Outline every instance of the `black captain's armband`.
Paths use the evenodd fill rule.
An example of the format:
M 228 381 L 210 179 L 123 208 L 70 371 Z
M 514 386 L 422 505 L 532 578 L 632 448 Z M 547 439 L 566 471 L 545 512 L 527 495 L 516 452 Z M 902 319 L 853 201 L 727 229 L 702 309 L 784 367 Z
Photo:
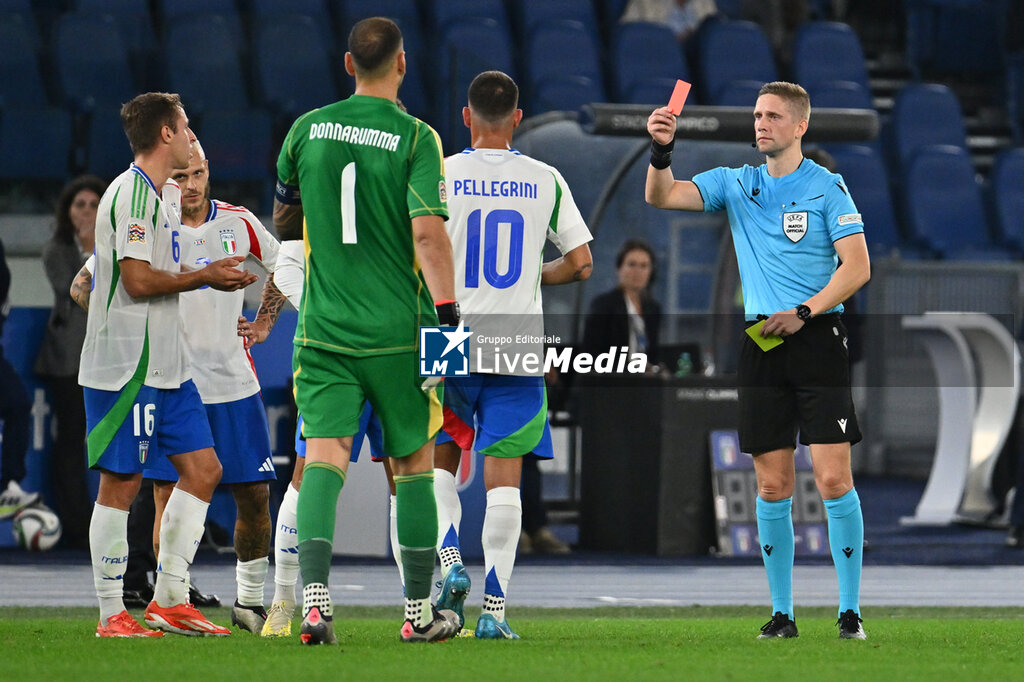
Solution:
M 301 204 L 300 190 L 298 186 L 287 185 L 278 180 L 275 189 L 275 197 L 280 204 L 291 205 L 297 205 Z
M 652 139 L 650 165 L 659 170 L 667 168 L 671 165 L 672 152 L 674 148 L 675 140 L 673 137 L 667 145 L 663 145 L 658 143 Z

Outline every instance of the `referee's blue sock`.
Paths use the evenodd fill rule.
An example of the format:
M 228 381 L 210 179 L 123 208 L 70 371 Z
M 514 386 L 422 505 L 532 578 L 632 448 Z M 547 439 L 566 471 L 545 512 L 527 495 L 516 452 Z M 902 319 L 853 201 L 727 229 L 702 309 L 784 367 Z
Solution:
M 762 556 L 767 574 L 772 601 L 772 611 L 784 613 L 794 620 L 792 581 L 794 558 L 794 532 L 791 513 L 792 497 L 777 501 L 766 501 L 758 496 L 756 500 L 756 511 L 758 532 Z
M 828 518 L 828 537 L 837 574 L 839 593 L 839 614 L 851 609 L 860 615 L 859 596 L 863 554 L 863 541 L 864 531 L 862 511 L 859 496 L 854 488 L 839 498 L 824 501 Z

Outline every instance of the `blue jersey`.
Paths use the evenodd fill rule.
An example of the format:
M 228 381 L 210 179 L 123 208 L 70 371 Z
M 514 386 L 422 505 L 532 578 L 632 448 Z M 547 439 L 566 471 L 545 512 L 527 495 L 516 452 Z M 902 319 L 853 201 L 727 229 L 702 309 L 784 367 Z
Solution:
M 805 157 L 796 171 L 779 178 L 769 176 L 766 166 L 734 168 L 719 167 L 696 175 L 693 179 L 702 195 L 705 211 L 727 210 L 737 257 L 743 291 L 745 315 L 749 319 L 793 308 L 815 295 L 825 287 L 836 269 L 838 260 L 833 242 L 848 235 L 863 232 L 863 222 L 841 176 L 828 171 Z M 841 304 L 827 312 L 842 311 Z

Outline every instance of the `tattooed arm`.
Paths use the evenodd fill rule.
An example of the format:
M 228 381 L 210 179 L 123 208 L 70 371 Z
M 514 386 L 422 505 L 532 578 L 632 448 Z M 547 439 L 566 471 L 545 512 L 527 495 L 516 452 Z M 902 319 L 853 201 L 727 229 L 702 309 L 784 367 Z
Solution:
M 87 266 L 83 266 L 74 279 L 70 288 L 70 294 L 73 300 L 81 307 L 86 310 L 89 310 L 89 305 L 92 279 L 92 275 Z
M 282 308 L 287 299 L 274 282 L 274 275 L 272 272 L 268 277 L 263 289 L 261 304 L 254 320 L 250 322 L 243 315 L 238 318 L 237 334 L 245 339 L 245 349 L 250 348 L 254 345 L 265 341 L 279 317 Z
M 593 263 L 591 253 L 588 244 L 583 244 L 571 250 L 563 256 L 542 265 L 541 284 L 546 285 L 552 285 L 565 284 L 588 279 L 592 271 Z

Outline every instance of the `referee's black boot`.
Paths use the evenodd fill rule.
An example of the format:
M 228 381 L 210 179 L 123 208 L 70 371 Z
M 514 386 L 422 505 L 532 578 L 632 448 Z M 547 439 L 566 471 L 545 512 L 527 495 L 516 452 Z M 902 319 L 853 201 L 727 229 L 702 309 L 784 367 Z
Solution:
M 791 620 L 789 616 L 780 612 L 775 612 L 771 620 L 762 627 L 757 639 L 784 638 L 793 638 L 798 637 L 798 631 L 794 620 Z

